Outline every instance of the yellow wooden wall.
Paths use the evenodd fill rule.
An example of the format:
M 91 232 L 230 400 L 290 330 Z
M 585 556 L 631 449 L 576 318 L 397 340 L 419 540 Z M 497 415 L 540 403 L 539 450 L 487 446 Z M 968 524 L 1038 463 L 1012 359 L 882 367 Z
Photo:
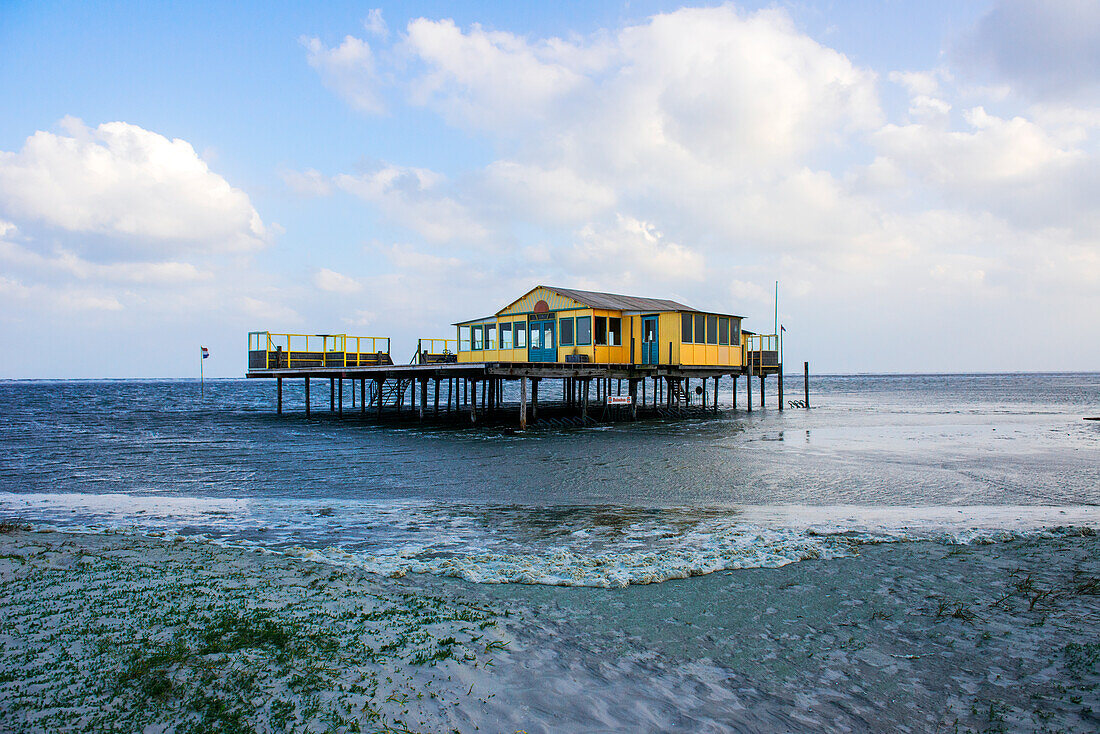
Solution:
M 623 364 L 631 362 L 631 339 L 634 347 L 633 363 L 642 364 L 642 344 L 641 339 L 642 315 L 621 316 L 621 312 L 563 305 L 556 314 L 557 362 L 565 362 L 568 355 L 587 355 L 590 363 L 608 363 Z M 658 339 L 660 354 L 659 364 L 669 364 L 671 347 L 671 364 L 698 366 L 739 366 L 743 364 L 743 345 L 707 345 L 685 344 L 681 343 L 681 314 L 677 312 L 666 312 L 658 315 Z M 593 320 L 593 342 L 595 338 L 595 317 L 622 317 L 621 346 L 576 345 L 563 347 L 560 343 L 560 318 L 591 316 Z M 547 293 L 540 293 L 540 289 L 522 299 L 496 318 L 498 348 L 493 350 L 459 351 L 458 362 L 524 362 L 528 360 L 527 348 L 499 349 L 499 324 L 509 322 L 527 325 L 527 318 L 518 314 L 527 313 L 537 300 L 546 300 Z M 527 308 L 522 312 L 515 309 Z

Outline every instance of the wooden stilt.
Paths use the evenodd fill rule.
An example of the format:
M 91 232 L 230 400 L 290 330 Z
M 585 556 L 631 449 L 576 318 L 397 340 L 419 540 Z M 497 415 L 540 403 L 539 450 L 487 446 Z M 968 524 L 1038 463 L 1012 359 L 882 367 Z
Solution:
M 310 416 L 311 407 L 310 392 L 310 379 L 308 376 L 304 378 L 305 402 L 305 413 L 307 417 Z
M 477 382 L 472 380 L 468 386 L 468 395 L 472 396 L 472 400 L 468 400 L 470 413 L 470 418 L 471 424 L 476 424 L 477 418 Z
M 276 377 L 277 387 L 277 414 L 281 415 L 283 411 L 282 412 L 283 394 L 283 377 Z
M 639 381 L 635 379 L 630 379 L 628 382 L 629 395 L 631 399 L 631 419 L 636 421 L 638 405 L 637 403 L 638 383 Z M 644 390 L 644 379 L 642 382 Z
M 746 378 L 747 398 L 746 402 L 747 404 L 747 411 L 752 413 L 752 379 L 751 368 Z
M 537 420 L 539 389 L 539 379 L 532 379 L 531 387 L 532 391 L 532 409 L 531 414 L 532 420 Z
M 344 380 L 341 376 L 338 381 L 339 384 L 338 389 L 338 414 L 342 416 L 344 404 L 343 387 Z
M 426 411 L 427 395 L 427 379 L 423 377 L 420 381 L 420 400 L 418 412 L 418 419 L 422 422 Z
M 335 411 L 335 378 L 330 378 L 330 413 Z
M 731 378 L 733 387 L 731 392 L 732 394 L 732 408 L 736 410 L 737 404 L 737 375 L 731 375 Z
M 719 378 L 717 375 L 714 379 L 714 392 L 713 398 L 714 406 L 714 411 L 718 413 L 718 406 L 719 384 Z
M 760 407 L 763 408 L 765 407 L 765 375 L 761 374 L 759 380 L 760 378 Z
M 525 431 L 527 426 L 527 378 L 521 377 L 519 381 L 520 383 L 520 416 L 519 418 L 520 430 Z
M 806 409 L 810 407 L 809 390 L 809 372 L 808 361 L 804 363 L 804 400 Z
M 365 415 L 366 409 L 366 386 L 365 388 L 366 378 L 360 378 L 360 412 Z
M 778 409 L 783 412 L 784 408 L 784 401 L 783 378 L 783 366 L 781 362 L 779 366 L 779 372 L 777 373 Z
M 440 379 L 435 377 L 434 384 L 434 415 L 437 416 L 439 415 L 440 391 Z
M 377 417 L 380 421 L 383 416 L 384 388 L 384 378 L 376 379 L 376 411 Z

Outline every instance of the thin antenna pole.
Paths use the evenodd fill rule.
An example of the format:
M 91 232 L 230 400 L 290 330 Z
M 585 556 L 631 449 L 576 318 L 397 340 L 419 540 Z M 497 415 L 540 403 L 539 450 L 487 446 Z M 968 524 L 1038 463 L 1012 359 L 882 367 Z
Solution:
M 779 325 L 778 322 L 778 279 L 775 284 L 775 309 L 774 322 L 773 333 L 778 334 Z

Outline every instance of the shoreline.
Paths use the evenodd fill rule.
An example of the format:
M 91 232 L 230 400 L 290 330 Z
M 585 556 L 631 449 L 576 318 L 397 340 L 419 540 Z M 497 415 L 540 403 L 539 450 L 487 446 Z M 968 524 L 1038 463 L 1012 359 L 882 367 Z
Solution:
M 820 728 L 997 731 L 1019 728 L 1088 731 L 1100 724 L 1100 544 L 1094 532 L 954 547 L 924 541 L 868 546 L 849 557 L 733 571 L 622 589 L 479 584 L 427 575 L 394 579 L 299 558 L 199 542 L 177 542 L 120 534 L 93 535 L 15 530 L 0 534 L 0 578 L 7 600 L 1 629 L 0 707 L 15 731 L 91 731 L 118 720 L 124 730 L 179 732 L 232 724 L 242 731 L 563 731 L 769 729 L 808 731 Z

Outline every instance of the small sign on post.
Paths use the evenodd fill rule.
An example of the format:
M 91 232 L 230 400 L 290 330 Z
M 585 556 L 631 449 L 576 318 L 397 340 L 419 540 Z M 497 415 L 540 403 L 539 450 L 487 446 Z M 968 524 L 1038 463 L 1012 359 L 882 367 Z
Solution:
M 607 405 L 629 405 L 633 402 L 631 396 L 627 395 L 609 395 L 607 398 Z

